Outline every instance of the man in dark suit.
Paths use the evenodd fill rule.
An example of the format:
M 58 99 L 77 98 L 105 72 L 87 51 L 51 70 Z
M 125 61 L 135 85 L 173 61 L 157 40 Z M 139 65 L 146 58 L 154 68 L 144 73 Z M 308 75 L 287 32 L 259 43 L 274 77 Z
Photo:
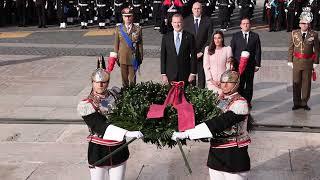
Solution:
M 183 31 L 183 18 L 181 14 L 174 14 L 172 18 L 172 25 L 174 30 L 164 35 L 163 36 L 161 48 L 161 67 L 162 81 L 165 85 L 173 81 L 183 81 L 187 84 L 192 83 L 195 79 L 197 71 L 196 51 L 195 46 L 195 40 L 193 35 L 187 31 Z
M 239 93 L 248 101 L 250 109 L 251 107 L 251 103 L 253 92 L 253 85 L 254 73 L 258 71 L 261 65 L 261 46 L 260 39 L 258 34 L 253 32 L 250 30 L 251 24 L 250 20 L 247 18 L 243 18 L 240 23 L 241 31 L 234 33 L 232 38 L 231 41 L 231 47 L 235 58 L 240 64 L 240 58 L 242 51 L 248 51 L 250 54 L 248 61 L 248 62 L 244 71 L 241 76 L 240 80 Z
M 212 22 L 210 18 L 202 15 L 202 7 L 201 3 L 197 2 L 195 2 L 192 7 L 192 12 L 193 14 L 188 17 L 184 20 L 184 29 L 194 35 L 195 39 L 195 44 L 197 61 L 198 83 L 198 87 L 203 88 L 205 87 L 205 76 L 203 66 L 203 55 L 205 47 L 209 45 L 211 38 L 211 37 L 213 30 L 213 26 Z

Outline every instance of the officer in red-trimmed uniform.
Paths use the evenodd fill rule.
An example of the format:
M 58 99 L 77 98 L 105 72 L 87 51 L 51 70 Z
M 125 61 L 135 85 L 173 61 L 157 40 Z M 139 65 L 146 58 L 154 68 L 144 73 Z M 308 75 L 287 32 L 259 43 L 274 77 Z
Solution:
M 89 142 L 88 153 L 88 160 L 91 176 L 91 180 L 124 180 L 125 178 L 126 162 L 129 157 L 129 151 L 127 147 L 123 149 L 99 165 L 92 167 L 93 164 L 118 148 L 126 142 L 125 137 L 133 138 L 134 137 L 139 138 L 144 137 L 140 131 L 129 131 L 113 125 L 108 122 L 108 115 L 113 109 L 120 90 L 119 88 L 115 87 L 108 89 L 110 74 L 105 69 L 103 61 L 100 61 L 97 69 L 93 72 L 91 77 L 92 83 L 92 90 L 88 97 L 80 102 L 77 109 L 79 113 L 89 128 L 90 134 L 87 138 Z
M 210 141 L 210 149 L 207 164 L 209 168 L 210 180 L 245 180 L 250 169 L 250 160 L 248 152 L 248 146 L 251 141 L 247 131 L 247 127 L 249 112 L 248 104 L 245 98 L 242 97 L 237 91 L 240 81 L 240 77 L 238 72 L 228 70 L 222 74 L 220 79 L 223 96 L 220 100 L 218 106 L 223 112 L 221 115 L 198 125 L 195 128 L 187 130 L 183 132 L 174 132 L 172 136 L 173 140 L 190 138 L 189 139 L 211 138 L 218 133 L 220 134 Z

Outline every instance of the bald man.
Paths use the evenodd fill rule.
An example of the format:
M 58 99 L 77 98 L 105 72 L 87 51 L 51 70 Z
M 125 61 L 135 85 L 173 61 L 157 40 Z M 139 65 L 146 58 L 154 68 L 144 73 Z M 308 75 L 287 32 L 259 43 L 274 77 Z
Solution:
M 197 2 L 195 2 L 192 7 L 192 15 L 191 15 L 184 20 L 184 25 L 185 23 L 184 29 L 194 35 L 195 39 L 196 54 L 198 66 L 198 84 L 197 82 L 198 87 L 203 88 L 205 87 L 205 76 L 203 68 L 203 55 L 205 47 L 208 46 L 211 39 L 211 35 L 213 31 L 213 24 L 210 18 L 206 16 L 203 15 L 203 11 L 201 3 Z

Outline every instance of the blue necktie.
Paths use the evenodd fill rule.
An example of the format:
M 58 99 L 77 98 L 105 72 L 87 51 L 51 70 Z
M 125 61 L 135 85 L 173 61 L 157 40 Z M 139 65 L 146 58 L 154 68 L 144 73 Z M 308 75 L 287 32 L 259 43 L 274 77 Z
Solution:
M 178 34 L 177 32 L 175 45 L 176 51 L 176 53 L 179 54 L 180 42 L 179 32 Z
M 198 19 L 195 19 L 195 25 L 194 23 L 195 29 L 195 33 L 197 34 L 199 27 L 198 23 Z

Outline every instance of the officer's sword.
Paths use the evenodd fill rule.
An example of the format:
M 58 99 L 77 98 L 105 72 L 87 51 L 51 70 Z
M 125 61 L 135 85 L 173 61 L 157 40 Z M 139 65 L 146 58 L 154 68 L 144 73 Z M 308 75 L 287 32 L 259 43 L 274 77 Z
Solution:
M 98 166 L 111 157 L 120 151 L 124 148 L 126 147 L 131 143 L 137 139 L 135 136 L 134 138 L 133 138 L 129 141 L 122 145 L 118 148 L 109 154 L 97 161 L 92 165 L 93 167 Z
M 177 143 L 179 147 L 181 153 L 183 157 L 185 163 L 185 167 L 186 166 L 188 170 L 190 175 L 192 174 L 192 171 L 188 161 L 184 152 L 182 148 L 182 145 L 179 139 L 177 139 Z

